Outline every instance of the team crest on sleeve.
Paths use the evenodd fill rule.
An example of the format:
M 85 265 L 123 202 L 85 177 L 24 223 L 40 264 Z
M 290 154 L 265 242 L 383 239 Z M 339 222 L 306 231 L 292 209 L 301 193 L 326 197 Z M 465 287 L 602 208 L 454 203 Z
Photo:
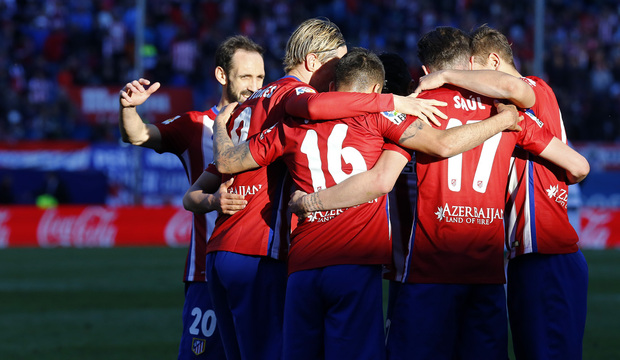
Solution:
M 194 338 L 192 340 L 192 352 L 196 355 L 200 355 L 205 352 L 206 343 L 206 339 Z
M 162 122 L 163 125 L 167 125 L 171 123 L 177 119 L 180 118 L 180 115 L 178 115 L 174 117 L 166 120 Z
M 296 95 L 300 95 L 304 93 L 316 93 L 316 90 L 313 89 L 309 87 L 298 87 L 294 90 L 296 91 Z
M 400 113 L 396 111 L 385 111 L 380 113 L 382 115 L 396 125 L 398 125 L 402 123 L 406 118 L 406 114 Z
M 531 109 L 528 109 L 524 112 L 540 127 L 538 128 L 542 128 L 544 124 L 534 113 Z
M 533 87 L 537 87 L 535 86 L 537 85 L 535 81 L 531 79 L 526 77 L 522 77 L 521 79 L 523 80 L 531 86 Z

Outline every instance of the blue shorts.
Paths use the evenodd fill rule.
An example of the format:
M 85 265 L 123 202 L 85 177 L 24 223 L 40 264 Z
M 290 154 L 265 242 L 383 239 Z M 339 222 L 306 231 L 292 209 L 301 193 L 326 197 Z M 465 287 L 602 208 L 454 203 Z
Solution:
M 311 360 L 322 359 L 345 360 L 380 360 L 385 358 L 385 349 L 383 325 L 381 265 L 337 265 L 323 268 L 294 272 L 289 276 L 286 297 L 284 328 L 284 360 Z
M 503 284 L 480 285 L 458 284 L 413 284 L 390 281 L 388 312 L 386 324 L 388 359 L 427 359 L 432 360 L 473 359 L 508 359 L 507 347 L 508 333 L 505 290 Z
M 582 346 L 586 319 L 587 305 L 588 267 L 581 250 L 574 253 L 557 255 L 529 254 L 518 256 L 508 262 L 508 270 L 507 295 L 511 329 L 516 359 L 556 359 L 569 360 L 582 358 Z
M 221 360 L 225 359 L 224 351 L 217 326 L 216 316 L 212 306 L 211 300 L 206 282 L 186 282 L 185 287 L 185 300 L 183 310 L 183 333 L 181 339 L 178 360 L 197 359 Z
M 228 360 L 245 359 L 255 359 L 276 360 L 282 357 L 282 332 L 287 273 L 286 263 L 266 257 L 242 255 L 230 252 L 220 251 L 207 254 L 207 279 L 226 356 Z

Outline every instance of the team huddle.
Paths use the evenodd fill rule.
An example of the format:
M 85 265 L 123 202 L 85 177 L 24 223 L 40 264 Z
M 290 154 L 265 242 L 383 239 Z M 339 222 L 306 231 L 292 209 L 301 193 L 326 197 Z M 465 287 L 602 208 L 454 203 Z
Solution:
M 125 142 L 176 154 L 184 165 L 190 184 L 182 205 L 193 214 L 192 238 L 185 267 L 185 299 L 179 359 L 507 359 L 509 325 L 516 359 L 580 359 L 586 312 L 587 264 L 577 245 L 578 237 L 568 220 L 566 200 L 568 185 L 583 180 L 590 170 L 587 160 L 568 146 L 559 108 L 552 90 L 541 78 L 518 74 L 508 41 L 501 33 L 484 25 L 470 33 L 451 27 L 439 27 L 420 37 L 417 50 L 425 74 L 415 89 L 406 64 L 395 54 L 376 55 L 363 47 L 349 49 L 338 27 L 325 18 L 305 20 L 291 35 L 286 46 L 284 77 L 264 86 L 263 48 L 243 36 L 230 37 L 216 51 L 215 77 L 223 87 L 220 102 L 206 112 L 192 111 L 155 125 L 144 123 L 135 109 L 161 86 L 144 79 L 132 81 L 120 93 L 120 130 Z M 390 280 L 386 320 L 383 314 L 383 279 Z

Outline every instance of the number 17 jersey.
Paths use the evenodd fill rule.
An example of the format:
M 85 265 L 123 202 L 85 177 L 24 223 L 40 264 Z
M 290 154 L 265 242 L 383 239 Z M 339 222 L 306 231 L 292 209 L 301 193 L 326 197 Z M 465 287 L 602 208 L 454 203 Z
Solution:
M 537 155 L 544 150 L 553 137 L 550 133 L 532 118 L 527 116 L 520 122 L 521 132 L 503 132 L 495 135 L 478 147 L 447 159 L 440 159 L 420 152 L 416 152 L 416 168 L 418 188 L 412 230 L 408 235 L 394 240 L 394 270 L 387 277 L 398 281 L 417 283 L 500 284 L 505 282 L 503 267 L 504 229 L 503 222 L 506 187 L 512 152 L 516 144 Z M 447 102 L 446 112 L 449 120 L 442 120 L 442 130 L 486 119 L 497 112 L 491 99 L 450 85 L 423 93 L 420 97 L 429 98 Z M 543 132 L 541 136 L 532 135 Z

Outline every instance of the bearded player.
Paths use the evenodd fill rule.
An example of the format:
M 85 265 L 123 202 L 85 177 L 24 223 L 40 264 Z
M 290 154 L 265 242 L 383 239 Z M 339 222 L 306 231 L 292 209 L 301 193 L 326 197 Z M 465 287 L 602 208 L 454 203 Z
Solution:
M 219 103 L 205 112 L 191 111 L 154 125 L 144 123 L 138 114 L 136 107 L 142 104 L 161 87 L 159 83 L 150 84 L 149 80 L 143 79 L 131 81 L 120 93 L 120 115 L 119 124 L 123 141 L 153 149 L 160 153 L 169 152 L 179 156 L 191 186 L 202 173 L 204 169 L 212 160 L 212 130 L 214 118 L 224 106 L 232 102 L 243 102 L 262 85 L 265 75 L 261 47 L 244 36 L 234 36 L 221 43 L 215 53 L 215 78 L 222 86 L 222 94 Z M 206 208 L 200 213 L 193 213 L 192 235 L 188 251 L 184 276 L 185 286 L 185 301 L 183 311 L 183 331 L 179 351 L 179 359 L 224 359 L 224 353 L 219 334 L 218 325 L 206 282 L 205 262 L 207 241 L 213 230 L 218 212 L 232 214 L 244 207 L 243 197 L 226 191 L 231 182 L 218 186 L 220 178 L 214 177 L 215 185 L 206 190 L 205 197 Z

